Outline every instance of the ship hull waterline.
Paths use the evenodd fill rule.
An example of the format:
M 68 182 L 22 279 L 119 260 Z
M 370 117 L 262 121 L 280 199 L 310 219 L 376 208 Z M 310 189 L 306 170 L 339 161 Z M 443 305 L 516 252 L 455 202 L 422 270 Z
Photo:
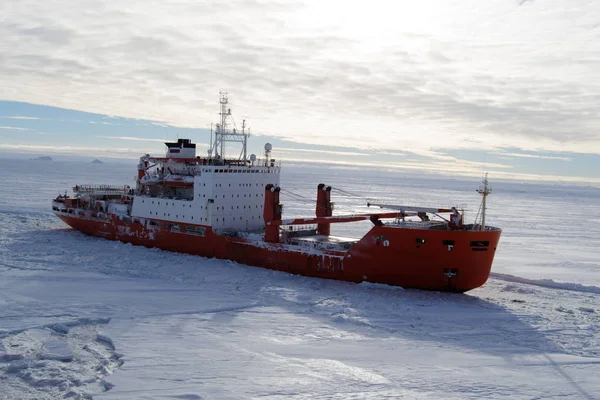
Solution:
M 69 226 L 88 235 L 163 250 L 234 261 L 243 264 L 300 275 L 359 283 L 363 281 L 417 289 L 456 292 L 464 292 L 482 286 L 488 279 L 496 249 L 501 233 L 500 229 L 480 231 L 466 230 L 436 230 L 405 228 L 393 226 L 375 226 L 361 239 L 348 250 L 322 250 L 293 245 L 215 234 L 210 226 L 202 226 L 202 235 L 172 231 L 165 227 L 166 220 L 153 227 L 148 220 L 137 222 L 126 222 L 115 216 L 108 218 L 84 217 L 65 212 L 55 211 L 56 215 Z

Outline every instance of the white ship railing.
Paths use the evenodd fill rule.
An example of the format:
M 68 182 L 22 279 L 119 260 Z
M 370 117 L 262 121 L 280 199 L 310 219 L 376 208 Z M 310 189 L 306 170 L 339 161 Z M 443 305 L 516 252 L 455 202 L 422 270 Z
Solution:
M 77 194 L 102 195 L 127 195 L 131 188 L 127 185 L 77 185 L 73 188 L 73 192 Z

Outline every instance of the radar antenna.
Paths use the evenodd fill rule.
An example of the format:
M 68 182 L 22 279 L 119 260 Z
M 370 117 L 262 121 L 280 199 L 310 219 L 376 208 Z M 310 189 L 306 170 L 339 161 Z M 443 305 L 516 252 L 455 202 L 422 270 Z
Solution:
M 228 127 L 228 121 L 231 117 L 231 110 L 228 106 L 228 92 L 220 92 L 220 123 L 216 124 L 214 135 L 215 135 L 210 152 L 216 160 L 223 160 L 225 157 L 225 142 L 235 142 L 242 143 L 242 148 L 240 153 L 239 160 L 247 161 L 247 139 L 249 135 L 245 125 L 245 119 L 242 128 L 242 133 L 237 132 L 235 128 L 231 131 Z

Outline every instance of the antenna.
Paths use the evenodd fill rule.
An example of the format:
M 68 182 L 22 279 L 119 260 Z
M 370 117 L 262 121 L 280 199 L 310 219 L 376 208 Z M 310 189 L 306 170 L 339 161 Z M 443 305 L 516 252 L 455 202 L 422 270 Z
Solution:
M 216 124 L 214 142 L 211 142 L 211 153 L 214 154 L 214 158 L 222 161 L 225 157 L 224 150 L 225 152 L 225 142 L 235 142 L 242 143 L 242 147 L 239 159 L 246 161 L 247 157 L 247 139 L 249 134 L 245 132 L 245 119 L 241 134 L 235 130 L 237 129 L 230 130 L 228 127 L 228 121 L 231 116 L 231 110 L 228 106 L 228 92 L 220 92 L 220 123 Z
M 272 145 L 270 143 L 266 143 L 264 146 L 265 154 L 265 166 L 267 166 L 268 167 L 270 163 L 270 157 L 272 149 Z
M 212 156 L 213 144 L 213 125 L 211 122 L 210 127 L 210 145 L 208 151 L 209 158 L 213 157 Z
M 489 194 L 491 194 L 492 190 L 489 186 L 488 181 L 488 173 L 486 173 L 483 182 L 482 180 L 483 185 L 476 191 L 482 195 L 482 202 L 480 207 L 481 213 L 481 226 L 479 230 L 485 230 L 486 205 L 486 199 Z

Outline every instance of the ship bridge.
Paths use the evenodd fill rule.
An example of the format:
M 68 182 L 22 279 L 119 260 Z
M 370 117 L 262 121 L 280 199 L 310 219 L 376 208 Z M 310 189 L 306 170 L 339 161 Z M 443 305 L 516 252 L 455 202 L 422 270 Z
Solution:
M 158 158 L 147 155 L 141 157 L 138 166 L 137 187 L 132 209 L 132 217 L 156 219 L 175 222 L 207 225 L 218 231 L 250 231 L 264 229 L 263 215 L 264 199 L 264 187 L 268 184 L 280 185 L 280 163 L 271 157 L 272 146 L 268 142 L 264 147 L 264 158 L 258 158 L 253 153 L 247 158 L 246 147 L 249 131 L 244 120 L 240 132 L 235 128 L 228 102 L 227 93 L 220 93 L 221 119 L 217 125 L 207 158 L 196 156 L 196 145 L 190 139 L 179 139 L 175 142 L 167 142 L 166 156 Z M 231 142 L 242 144 L 239 157 L 225 157 L 225 144 Z

